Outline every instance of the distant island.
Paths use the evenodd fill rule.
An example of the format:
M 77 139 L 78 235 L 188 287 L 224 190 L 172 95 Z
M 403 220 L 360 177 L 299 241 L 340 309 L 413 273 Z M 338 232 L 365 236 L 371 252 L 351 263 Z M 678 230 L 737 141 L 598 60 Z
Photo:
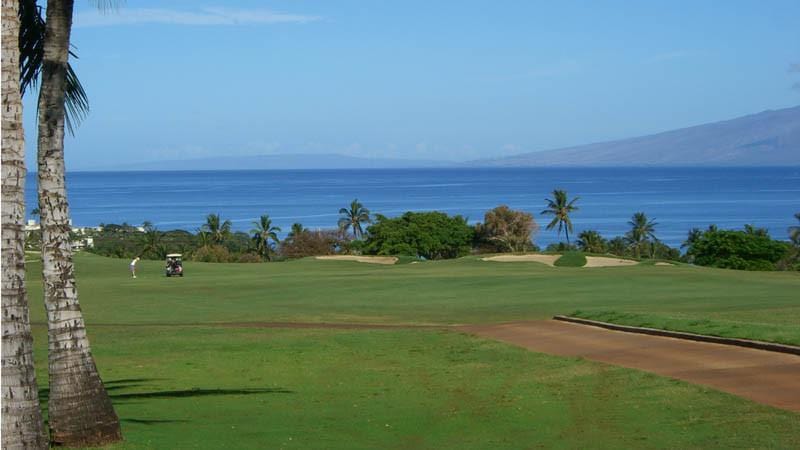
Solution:
M 462 167 L 642 167 L 717 166 L 800 166 L 800 106 L 767 111 L 734 119 L 706 124 L 644 136 L 559 149 L 529 152 L 500 158 L 484 159 L 461 162 L 426 160 L 359 157 L 339 154 L 278 154 L 155 161 L 121 165 L 91 167 L 83 170 L 114 170 L 137 171 L 183 170 L 348 169 L 398 169 Z
M 633 166 L 654 167 L 663 166 L 769 166 L 800 165 L 800 106 L 790 108 L 767 111 L 730 120 L 712 123 L 639 137 L 552 150 L 525 153 L 501 158 L 472 161 L 467 165 L 475 167 L 541 167 L 574 166 L 592 167 Z

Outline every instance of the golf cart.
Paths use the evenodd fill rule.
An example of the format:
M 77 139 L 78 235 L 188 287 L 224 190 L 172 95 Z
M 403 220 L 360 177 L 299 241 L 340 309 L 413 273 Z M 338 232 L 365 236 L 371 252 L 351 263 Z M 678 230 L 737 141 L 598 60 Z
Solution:
M 175 254 L 166 254 L 166 267 L 165 272 L 167 277 L 176 276 L 183 277 L 183 270 L 181 258 L 182 258 L 182 254 L 173 253 Z

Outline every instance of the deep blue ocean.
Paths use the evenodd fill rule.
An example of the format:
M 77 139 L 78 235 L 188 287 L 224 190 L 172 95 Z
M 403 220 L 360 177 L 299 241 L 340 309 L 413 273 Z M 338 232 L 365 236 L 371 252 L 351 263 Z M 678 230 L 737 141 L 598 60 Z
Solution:
M 541 247 L 558 240 L 555 231 L 543 230 L 547 219 L 539 214 L 553 189 L 565 189 L 570 197 L 580 196 L 573 218 L 576 233 L 586 229 L 596 229 L 608 238 L 627 232 L 627 222 L 633 213 L 641 210 L 657 222 L 656 235 L 672 247 L 680 245 L 690 228 L 715 224 L 724 228 L 740 228 L 747 223 L 767 228 L 774 237 L 787 240 L 787 228 L 795 222 L 793 214 L 800 211 L 800 168 L 592 168 L 526 169 L 413 169 L 141 172 L 77 172 L 68 174 L 67 184 L 73 224 L 77 226 L 93 226 L 104 223 L 140 224 L 147 219 L 163 230 L 180 228 L 195 231 L 210 212 L 231 220 L 235 230 L 247 231 L 260 214 L 269 214 L 275 224 L 287 231 L 295 221 L 311 229 L 336 227 L 339 209 L 356 197 L 373 213 L 395 216 L 407 211 L 436 210 L 466 216 L 470 222 L 482 221 L 485 211 L 502 204 L 534 213 L 542 229 L 534 240 Z M 35 174 L 30 174 L 27 185 L 28 210 L 36 206 Z

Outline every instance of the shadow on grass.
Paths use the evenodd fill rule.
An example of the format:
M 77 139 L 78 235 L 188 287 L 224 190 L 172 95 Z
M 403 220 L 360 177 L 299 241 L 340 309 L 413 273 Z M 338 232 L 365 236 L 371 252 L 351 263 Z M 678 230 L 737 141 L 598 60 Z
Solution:
M 138 403 L 131 400 L 140 399 L 159 399 L 199 397 L 210 396 L 248 395 L 265 394 L 291 394 L 295 391 L 280 388 L 252 388 L 230 389 L 209 389 L 195 388 L 184 390 L 154 391 L 149 392 L 115 393 L 117 390 L 137 387 L 147 384 L 146 382 L 160 380 L 155 378 L 141 378 L 137 379 L 122 379 L 103 382 L 113 403 L 124 403 L 128 405 Z M 174 419 L 141 419 L 120 417 L 120 421 L 124 423 L 137 424 L 150 426 L 154 425 L 190 422 L 188 420 Z M 49 399 L 49 388 L 39 389 L 39 398 L 44 416 L 47 417 L 47 403 Z
M 104 383 L 109 396 L 113 402 L 139 399 L 162 398 L 180 398 L 214 396 L 244 395 L 267 394 L 291 394 L 295 392 L 293 391 L 281 388 L 265 388 L 215 389 L 193 388 L 192 389 L 125 393 L 118 393 L 115 391 L 143 386 L 148 382 L 153 381 L 162 380 L 157 378 L 132 378 L 128 379 L 111 380 Z M 41 404 L 46 405 L 49 399 L 49 388 L 44 388 L 39 390 L 39 399 Z
M 185 420 L 177 420 L 155 419 L 139 419 L 125 418 L 121 418 L 120 421 L 125 423 L 129 423 L 145 425 L 151 426 L 150 425 L 166 424 L 175 423 L 187 423 L 191 421 Z
M 256 388 L 234 389 L 210 389 L 192 388 L 194 389 L 132 393 L 116 394 L 109 394 L 112 400 L 142 399 L 147 398 L 180 398 L 191 397 L 214 396 L 241 395 L 266 394 L 291 394 L 295 392 L 293 391 L 281 388 Z

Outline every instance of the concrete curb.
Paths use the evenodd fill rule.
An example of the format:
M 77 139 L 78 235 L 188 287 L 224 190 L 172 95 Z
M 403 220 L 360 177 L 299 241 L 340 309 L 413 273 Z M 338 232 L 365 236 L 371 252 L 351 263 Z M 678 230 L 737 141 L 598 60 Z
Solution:
M 796 346 L 737 338 L 728 338 L 698 334 L 657 329 L 622 325 L 561 315 L 557 315 L 552 319 L 561 321 L 603 328 L 618 331 L 660 336 L 688 340 L 744 347 L 775 352 L 792 354 L 800 356 L 800 347 Z

